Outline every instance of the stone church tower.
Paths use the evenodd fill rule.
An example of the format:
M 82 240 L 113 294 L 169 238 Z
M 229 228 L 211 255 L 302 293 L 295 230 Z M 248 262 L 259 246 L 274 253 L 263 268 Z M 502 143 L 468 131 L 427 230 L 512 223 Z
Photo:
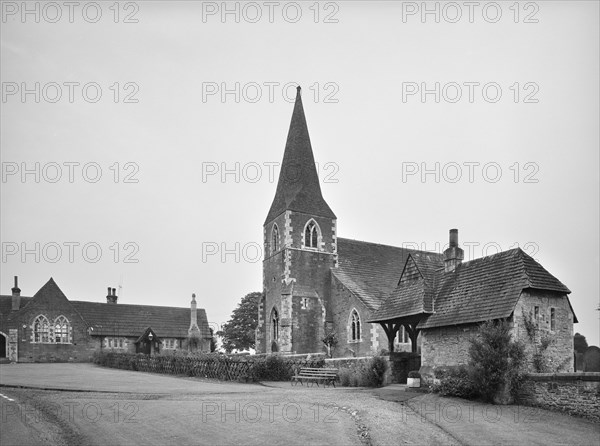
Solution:
M 296 353 L 319 352 L 323 350 L 322 339 L 324 335 L 329 313 L 331 272 L 337 261 L 336 217 L 322 196 L 301 98 L 301 90 L 298 86 L 296 98 L 275 196 L 263 226 L 264 238 L 263 284 L 265 295 L 259 305 L 259 319 L 256 336 L 256 352 L 285 352 Z

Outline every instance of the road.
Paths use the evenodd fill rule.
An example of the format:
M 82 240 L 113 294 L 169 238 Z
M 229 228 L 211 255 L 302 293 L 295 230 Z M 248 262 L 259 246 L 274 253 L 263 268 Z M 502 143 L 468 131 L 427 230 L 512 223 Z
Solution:
M 413 444 L 442 445 L 453 444 L 476 445 L 492 444 L 599 445 L 600 431 L 594 423 L 554 412 L 516 406 L 494 406 L 425 394 L 411 394 L 397 387 L 378 389 L 292 387 L 287 383 L 244 384 L 174 377 L 101 368 L 90 364 L 20 364 L 0 366 L 0 402 L 2 413 L 0 440 L 1 446 L 16 444 L 96 445 L 233 444 L 256 445 L 301 444 L 362 445 Z

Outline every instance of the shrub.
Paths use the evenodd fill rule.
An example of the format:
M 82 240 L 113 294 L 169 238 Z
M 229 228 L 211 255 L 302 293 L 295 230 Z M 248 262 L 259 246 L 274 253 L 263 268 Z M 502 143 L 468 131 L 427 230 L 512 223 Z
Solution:
M 503 320 L 498 321 L 489 321 L 482 324 L 479 331 L 479 336 L 470 340 L 471 345 L 469 350 L 472 381 L 485 401 L 492 401 L 501 392 L 506 391 L 515 397 L 522 381 L 523 369 L 525 361 L 525 349 L 521 343 L 512 340 L 509 322 Z
M 440 384 L 433 384 L 432 391 L 439 393 L 444 396 L 451 396 L 469 399 L 477 397 L 478 393 L 477 389 L 472 379 L 469 369 L 462 365 L 461 367 L 449 369 L 440 369 L 435 371 L 436 378 L 440 380 Z
M 408 378 L 420 378 L 421 376 L 419 372 L 414 370 L 413 371 L 409 371 L 408 376 Z
M 285 361 L 280 356 L 267 356 L 265 359 L 257 361 L 252 366 L 249 374 L 253 379 L 258 380 L 279 381 L 290 380 L 293 373 L 291 369 L 287 366 Z

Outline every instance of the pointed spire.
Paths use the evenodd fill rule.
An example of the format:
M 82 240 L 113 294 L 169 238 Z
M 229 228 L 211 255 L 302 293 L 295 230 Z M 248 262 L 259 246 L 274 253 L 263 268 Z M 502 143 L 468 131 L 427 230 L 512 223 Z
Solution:
M 313 154 L 301 97 L 301 89 L 298 85 L 294 108 L 288 134 L 275 197 L 272 204 L 265 222 L 271 221 L 286 210 L 290 210 L 336 219 L 335 215 L 323 198 Z

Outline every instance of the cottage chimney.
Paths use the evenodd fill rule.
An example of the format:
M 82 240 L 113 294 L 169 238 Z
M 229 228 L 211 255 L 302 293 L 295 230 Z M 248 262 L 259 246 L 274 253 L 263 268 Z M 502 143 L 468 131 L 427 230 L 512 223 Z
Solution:
M 20 294 L 21 290 L 18 286 L 18 276 L 14 276 L 14 287 L 11 289 L 12 293 L 12 311 L 18 311 L 20 308 L 21 298 Z
M 444 252 L 445 272 L 449 272 L 454 271 L 457 266 L 461 263 L 464 258 L 464 251 L 459 247 L 458 242 L 458 229 L 451 229 L 449 233 L 449 246 Z
M 107 287 L 108 293 L 106 297 L 108 305 L 109 304 L 116 304 L 118 299 L 118 297 L 116 294 L 116 288 Z

